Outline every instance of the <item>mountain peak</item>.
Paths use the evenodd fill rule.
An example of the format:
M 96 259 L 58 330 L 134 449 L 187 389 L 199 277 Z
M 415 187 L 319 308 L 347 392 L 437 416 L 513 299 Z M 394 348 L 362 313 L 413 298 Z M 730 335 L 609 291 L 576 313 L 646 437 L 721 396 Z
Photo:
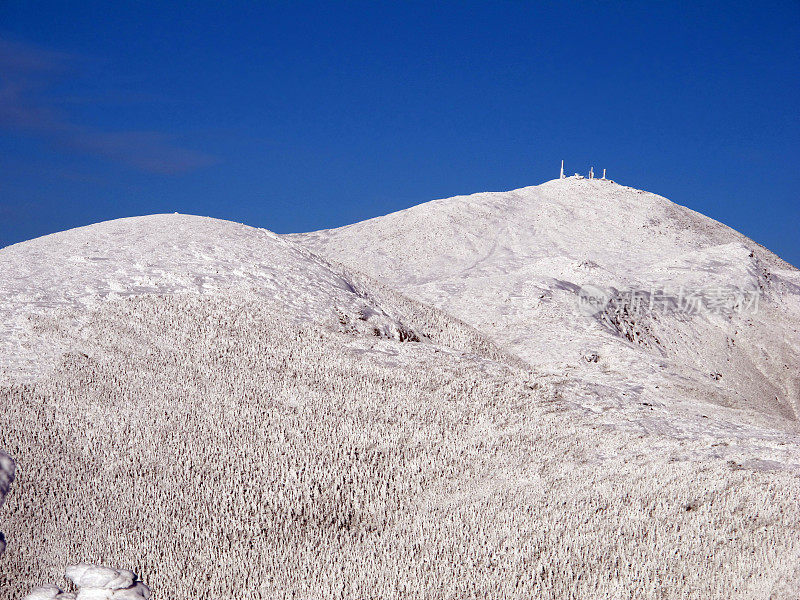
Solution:
M 558 371 L 588 369 L 582 356 L 597 354 L 596 347 L 604 344 L 609 361 L 605 370 L 585 375 L 593 382 L 603 382 L 614 389 L 637 388 L 638 394 L 679 397 L 686 392 L 675 383 L 694 386 L 700 395 L 717 399 L 720 403 L 796 420 L 800 415 L 800 380 L 785 375 L 785 364 L 800 364 L 800 339 L 779 343 L 775 356 L 766 357 L 755 350 L 770 340 L 785 340 L 784 331 L 800 327 L 800 279 L 797 271 L 751 240 L 724 225 L 657 195 L 606 180 L 570 177 L 505 192 L 488 192 L 437 200 L 338 229 L 289 236 L 314 251 L 381 278 L 413 298 L 434 305 L 476 327 L 496 343 L 534 365 Z M 626 298 L 646 299 L 649 307 L 657 294 L 682 303 L 688 294 L 708 303 L 720 296 L 731 306 L 743 306 L 737 299 L 757 295 L 763 301 L 761 311 L 694 314 L 683 311 L 637 314 Z M 580 312 L 581 289 L 601 290 L 605 303 L 594 315 Z M 724 372 L 720 379 L 709 380 L 709 373 Z

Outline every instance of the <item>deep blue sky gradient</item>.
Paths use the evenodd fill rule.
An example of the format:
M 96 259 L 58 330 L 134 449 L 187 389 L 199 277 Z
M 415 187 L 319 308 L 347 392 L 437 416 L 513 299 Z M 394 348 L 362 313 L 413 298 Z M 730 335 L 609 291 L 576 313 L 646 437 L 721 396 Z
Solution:
M 440 197 L 536 184 L 555 177 L 563 157 L 569 172 L 607 168 L 615 181 L 655 192 L 735 227 L 796 265 L 800 265 L 800 12 L 799 2 L 640 3 L 408 2 L 284 2 L 38 2 L 4 0 L 0 10 L 0 246 L 60 230 L 122 216 L 174 211 L 219 217 L 284 232 L 339 226 Z

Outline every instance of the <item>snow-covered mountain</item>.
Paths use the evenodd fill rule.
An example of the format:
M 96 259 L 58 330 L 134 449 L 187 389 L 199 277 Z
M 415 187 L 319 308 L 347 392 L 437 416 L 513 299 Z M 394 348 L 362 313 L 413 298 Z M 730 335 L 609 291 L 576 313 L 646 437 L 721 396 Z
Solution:
M 570 179 L 521 190 L 441 200 L 342 229 L 289 236 L 204 217 L 158 215 L 110 221 L 0 249 L 0 446 L 17 462 L 17 476 L 0 515 L 10 545 L 0 561 L 0 600 L 16 600 L 38 586 L 37 597 L 56 597 L 65 571 L 94 595 L 108 597 L 108 578 L 170 600 L 276 598 L 599 598 L 793 598 L 800 583 L 800 437 L 796 430 L 799 272 L 734 231 L 656 196 L 607 182 Z M 739 304 L 714 313 L 690 314 L 671 295 L 674 288 L 737 291 Z M 626 291 L 646 292 L 665 287 L 665 309 L 641 311 L 626 300 Z
M 472 325 L 506 349 L 540 369 L 568 374 L 590 388 L 603 385 L 601 394 L 648 402 L 700 400 L 754 412 L 749 419 L 795 429 L 800 413 L 800 271 L 732 229 L 659 196 L 603 180 L 572 177 L 507 192 L 482 193 L 433 201 L 399 212 L 337 229 L 290 236 L 316 252 L 378 277 L 411 297 L 438 307 Z

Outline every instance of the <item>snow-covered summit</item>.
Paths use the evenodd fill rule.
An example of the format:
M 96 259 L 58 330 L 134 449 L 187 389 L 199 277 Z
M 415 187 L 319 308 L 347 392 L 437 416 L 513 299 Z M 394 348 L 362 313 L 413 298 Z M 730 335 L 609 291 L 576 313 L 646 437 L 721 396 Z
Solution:
M 151 294 L 188 294 L 215 295 L 235 293 L 255 294 L 270 306 L 297 320 L 321 323 L 347 314 L 352 321 L 366 324 L 392 337 L 400 324 L 359 294 L 341 269 L 337 269 L 299 245 L 266 230 L 211 218 L 177 214 L 162 214 L 113 220 L 49 235 L 0 249 L 0 351 L 4 356 L 0 369 L 13 373 L 38 373 L 59 351 L 32 331 L 37 316 L 54 314 L 61 309 L 72 309 L 79 314 L 109 299 Z
M 800 414 L 800 381 L 794 365 L 800 364 L 800 272 L 767 250 L 724 225 L 662 197 L 605 180 L 570 177 L 506 192 L 492 192 L 442 199 L 341 228 L 291 236 L 314 251 L 382 278 L 412 297 L 434 305 L 476 327 L 499 344 L 538 367 L 579 374 L 588 381 L 602 382 L 633 397 L 670 395 L 702 397 L 726 405 L 765 412 L 795 422 Z M 584 289 L 599 289 L 604 295 L 602 305 L 590 315 L 580 307 Z M 690 296 L 707 304 L 713 300 L 724 309 L 691 315 L 689 306 L 676 306 Z M 649 300 L 663 298 L 673 302 L 672 311 L 653 310 Z M 624 299 L 643 298 L 648 310 L 635 311 Z
M 349 293 L 348 284 L 321 260 L 300 248 L 268 231 L 218 219 L 178 214 L 163 214 L 113 220 L 49 235 L 0 249 L 0 293 L 6 302 L 56 305 L 63 304 L 81 305 L 109 295 L 129 296 L 149 293 L 168 294 L 186 292 L 211 293 L 231 288 L 249 287 L 265 295 L 275 295 L 288 304 L 324 304 L 342 292 Z

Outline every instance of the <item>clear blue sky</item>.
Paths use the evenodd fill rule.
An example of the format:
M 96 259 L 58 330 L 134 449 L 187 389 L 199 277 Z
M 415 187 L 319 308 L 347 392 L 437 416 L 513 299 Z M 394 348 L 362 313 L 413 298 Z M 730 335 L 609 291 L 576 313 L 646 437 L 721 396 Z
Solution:
M 555 177 L 563 157 L 570 172 L 606 167 L 617 182 L 656 192 L 731 225 L 800 267 L 800 5 L 797 1 L 692 3 L 652 2 L 459 2 L 278 2 L 64 2 L 1 0 L 0 19 L 0 246 L 56 231 L 116 217 L 174 211 L 220 217 L 283 232 L 338 226 L 440 197 L 533 185 Z

